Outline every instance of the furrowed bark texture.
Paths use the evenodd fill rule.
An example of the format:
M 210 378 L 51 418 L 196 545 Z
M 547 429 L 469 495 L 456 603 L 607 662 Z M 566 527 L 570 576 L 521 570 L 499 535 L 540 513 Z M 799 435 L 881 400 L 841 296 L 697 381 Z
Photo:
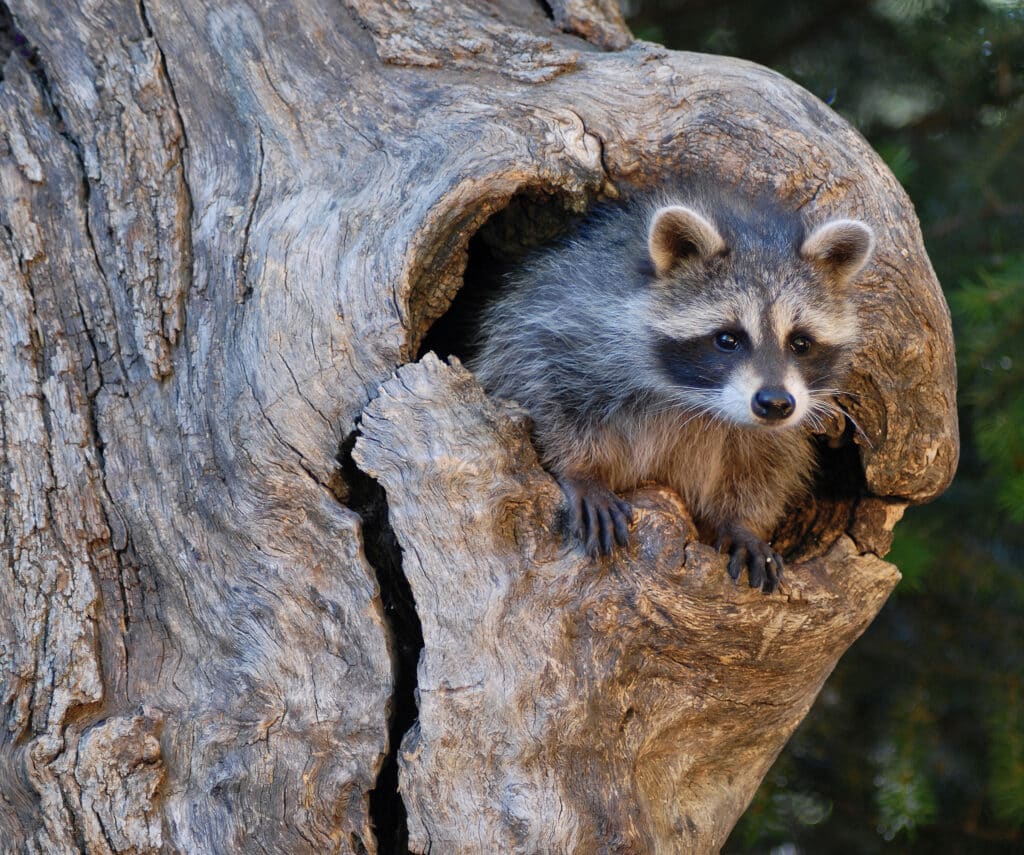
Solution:
M 711 851 L 720 845 L 840 655 L 876 613 L 899 575 L 881 559 L 903 507 L 935 497 L 951 480 L 957 449 L 950 322 L 908 199 L 868 145 L 827 107 L 779 75 L 745 62 L 669 51 L 633 40 L 609 0 L 255 2 L 7 0 L 1 14 L 0 151 L 0 479 L 3 526 L 0 590 L 0 826 L 5 852 L 378 852 L 405 846 L 403 801 L 412 851 Z M 521 411 L 487 397 L 462 366 L 418 355 L 424 337 L 461 288 L 472 235 L 504 208 L 523 242 L 538 241 L 541 226 L 524 211 L 581 211 L 600 197 L 695 171 L 769 190 L 815 217 L 857 215 L 875 224 L 881 243 L 857 298 L 867 337 L 844 406 L 861 430 L 846 448 L 853 490 L 820 490 L 779 535 L 799 557 L 781 595 L 766 597 L 731 585 L 720 557 L 698 541 L 677 497 L 656 487 L 641 491 L 632 548 L 599 566 L 561 543 L 558 488 L 538 464 Z M 416 618 L 423 635 L 415 697 L 411 686 Z M 401 800 L 388 770 L 397 750 Z
M 424 628 L 425 652 L 419 668 L 419 722 L 402 743 L 400 761 L 414 851 L 716 852 L 843 651 L 866 627 L 899 578 L 896 568 L 841 537 L 824 556 L 793 571 L 783 597 L 770 598 L 730 581 L 715 550 L 700 543 L 677 498 L 663 488 L 636 493 L 635 547 L 597 568 L 577 550 L 560 550 L 556 520 L 562 492 L 538 466 L 522 410 L 486 399 L 472 375 L 430 356 L 399 371 L 365 413 L 355 455 L 383 484 Z

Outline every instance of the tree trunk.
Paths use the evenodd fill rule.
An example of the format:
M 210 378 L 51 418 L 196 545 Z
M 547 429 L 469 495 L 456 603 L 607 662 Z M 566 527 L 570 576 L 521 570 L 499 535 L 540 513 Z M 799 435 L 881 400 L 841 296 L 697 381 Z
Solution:
M 635 44 L 610 0 L 256 2 L 8 0 L 0 47 L 9 49 L 0 86 L 0 474 L 4 496 L 0 628 L 0 824 L 6 849 L 27 852 L 394 852 L 428 852 L 715 851 L 844 650 L 863 631 L 899 578 L 882 557 L 904 506 L 935 497 L 951 479 L 957 453 L 950 318 L 905 194 L 861 137 L 813 97 L 778 75 L 748 63 Z M 487 397 L 461 364 L 419 354 L 428 331 L 454 299 L 483 226 L 493 242 L 536 243 L 555 222 L 605 196 L 687 171 L 760 186 L 816 215 L 855 214 L 877 225 L 881 243 L 857 299 L 868 337 L 843 404 L 860 432 L 830 458 L 821 488 L 778 537 L 799 560 L 780 595 L 766 596 L 732 585 L 716 552 L 698 541 L 677 496 L 655 486 L 638 492 L 633 547 L 599 566 L 561 544 L 558 486 L 538 465 L 520 409 Z

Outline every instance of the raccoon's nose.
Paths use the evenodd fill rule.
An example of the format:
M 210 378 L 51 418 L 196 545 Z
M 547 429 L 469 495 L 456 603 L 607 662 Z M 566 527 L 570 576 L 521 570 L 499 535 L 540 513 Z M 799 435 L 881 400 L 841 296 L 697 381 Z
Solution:
M 757 417 L 770 421 L 779 421 L 789 417 L 793 413 L 795 406 L 795 398 L 782 387 L 766 387 L 756 392 L 751 401 L 751 409 Z

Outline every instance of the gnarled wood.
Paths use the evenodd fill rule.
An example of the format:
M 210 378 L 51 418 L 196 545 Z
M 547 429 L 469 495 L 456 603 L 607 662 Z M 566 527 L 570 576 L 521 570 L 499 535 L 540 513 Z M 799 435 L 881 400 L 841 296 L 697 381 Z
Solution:
M 487 400 L 475 379 L 461 367 L 449 368 L 430 355 L 420 364 L 403 367 L 365 411 L 355 459 L 383 483 L 408 576 L 423 620 L 425 647 L 419 666 L 419 720 L 402 743 L 400 763 L 414 851 L 711 852 L 719 849 L 771 763 L 807 710 L 839 657 L 872 619 L 899 578 L 895 568 L 842 538 L 825 556 L 788 573 L 780 596 L 769 597 L 730 582 L 723 557 L 700 542 L 677 497 L 663 489 L 642 490 L 630 498 L 637 510 L 634 546 L 611 561 L 592 562 L 579 548 L 564 547 L 556 524 L 562 492 L 539 467 L 522 410 Z
M 403 556 L 424 635 L 418 719 L 400 759 L 414 848 L 528 851 L 548 834 L 571 849 L 718 844 L 843 649 L 862 628 L 896 578 L 881 555 L 903 505 L 933 498 L 951 479 L 957 451 L 950 321 L 906 195 L 862 139 L 816 99 L 778 75 L 747 63 L 632 44 L 616 10 L 603 0 L 552 3 L 409 0 L 248 3 L 7 1 L 25 44 L 5 58 L 0 95 L 0 465 L 4 520 L 0 586 L 0 832 L 19 851 L 374 852 L 391 814 L 380 808 L 389 720 L 411 643 L 389 609 L 404 597 L 393 567 Z M 472 236 L 503 208 L 521 244 L 538 241 L 541 220 L 519 215 L 533 205 L 552 221 L 625 188 L 696 171 L 770 190 L 815 218 L 847 213 L 873 222 L 881 240 L 857 299 L 869 338 L 858 357 L 845 407 L 861 429 L 828 474 L 851 476 L 855 489 L 821 490 L 783 534 L 807 562 L 792 569 L 787 597 L 759 598 L 729 586 L 712 551 L 692 541 L 681 508 L 665 491 L 646 491 L 634 552 L 603 570 L 561 550 L 555 487 L 536 465 L 524 428 L 461 371 L 428 359 L 403 371 L 461 287 Z M 369 493 L 338 455 L 369 403 L 358 457 L 387 489 L 401 556 L 370 512 Z M 453 778 L 456 757 L 473 769 Z M 461 528 L 444 538 L 445 515 Z

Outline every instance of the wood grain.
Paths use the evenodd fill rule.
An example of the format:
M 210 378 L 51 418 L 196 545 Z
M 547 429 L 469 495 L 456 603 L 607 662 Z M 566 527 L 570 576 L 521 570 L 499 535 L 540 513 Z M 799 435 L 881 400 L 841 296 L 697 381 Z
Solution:
M 0 833 L 15 852 L 376 852 L 394 818 L 370 807 L 389 751 L 397 750 L 395 679 L 408 677 L 408 633 L 381 600 L 389 578 L 363 542 L 387 543 L 338 455 L 364 415 L 358 459 L 386 487 L 398 552 L 425 636 L 415 725 L 402 741 L 401 778 L 414 851 L 525 851 L 557 838 L 569 852 L 717 847 L 844 647 L 860 632 L 897 577 L 880 559 L 902 506 L 935 497 L 950 481 L 958 457 L 950 321 L 908 198 L 861 137 L 813 97 L 779 75 L 747 63 L 633 43 L 612 3 L 412 0 L 278 2 L 8 0 L 26 47 L 4 58 L 0 94 L 0 467 L 4 522 L 0 580 Z M 635 552 L 602 569 L 561 548 L 556 487 L 536 464 L 524 423 L 506 405 L 486 400 L 465 372 L 428 359 L 404 369 L 462 285 L 471 239 L 494 214 L 529 197 L 572 212 L 626 189 L 697 171 L 771 190 L 814 217 L 848 213 L 871 221 L 882 238 L 857 303 L 871 337 L 858 356 L 847 409 L 860 427 L 851 456 L 858 493 L 818 498 L 815 512 L 792 523 L 812 561 L 794 570 L 785 597 L 764 598 L 730 587 L 713 552 L 694 542 L 678 499 L 659 489 L 644 494 Z
M 562 494 L 555 481 L 539 468 L 523 410 L 487 399 L 472 374 L 429 357 L 399 370 L 365 412 L 355 459 L 382 483 L 424 629 L 425 647 L 419 663 L 419 719 L 400 747 L 401 787 L 409 809 L 412 851 L 711 852 L 719 849 L 775 757 L 811 704 L 839 657 L 870 622 L 899 578 L 896 568 L 870 554 L 862 555 L 845 536 L 821 559 L 790 568 L 780 596 L 767 597 L 728 579 L 724 557 L 700 542 L 676 495 L 651 487 L 629 497 L 638 512 L 632 547 L 624 554 L 594 562 L 577 546 L 565 544 L 557 523 Z

